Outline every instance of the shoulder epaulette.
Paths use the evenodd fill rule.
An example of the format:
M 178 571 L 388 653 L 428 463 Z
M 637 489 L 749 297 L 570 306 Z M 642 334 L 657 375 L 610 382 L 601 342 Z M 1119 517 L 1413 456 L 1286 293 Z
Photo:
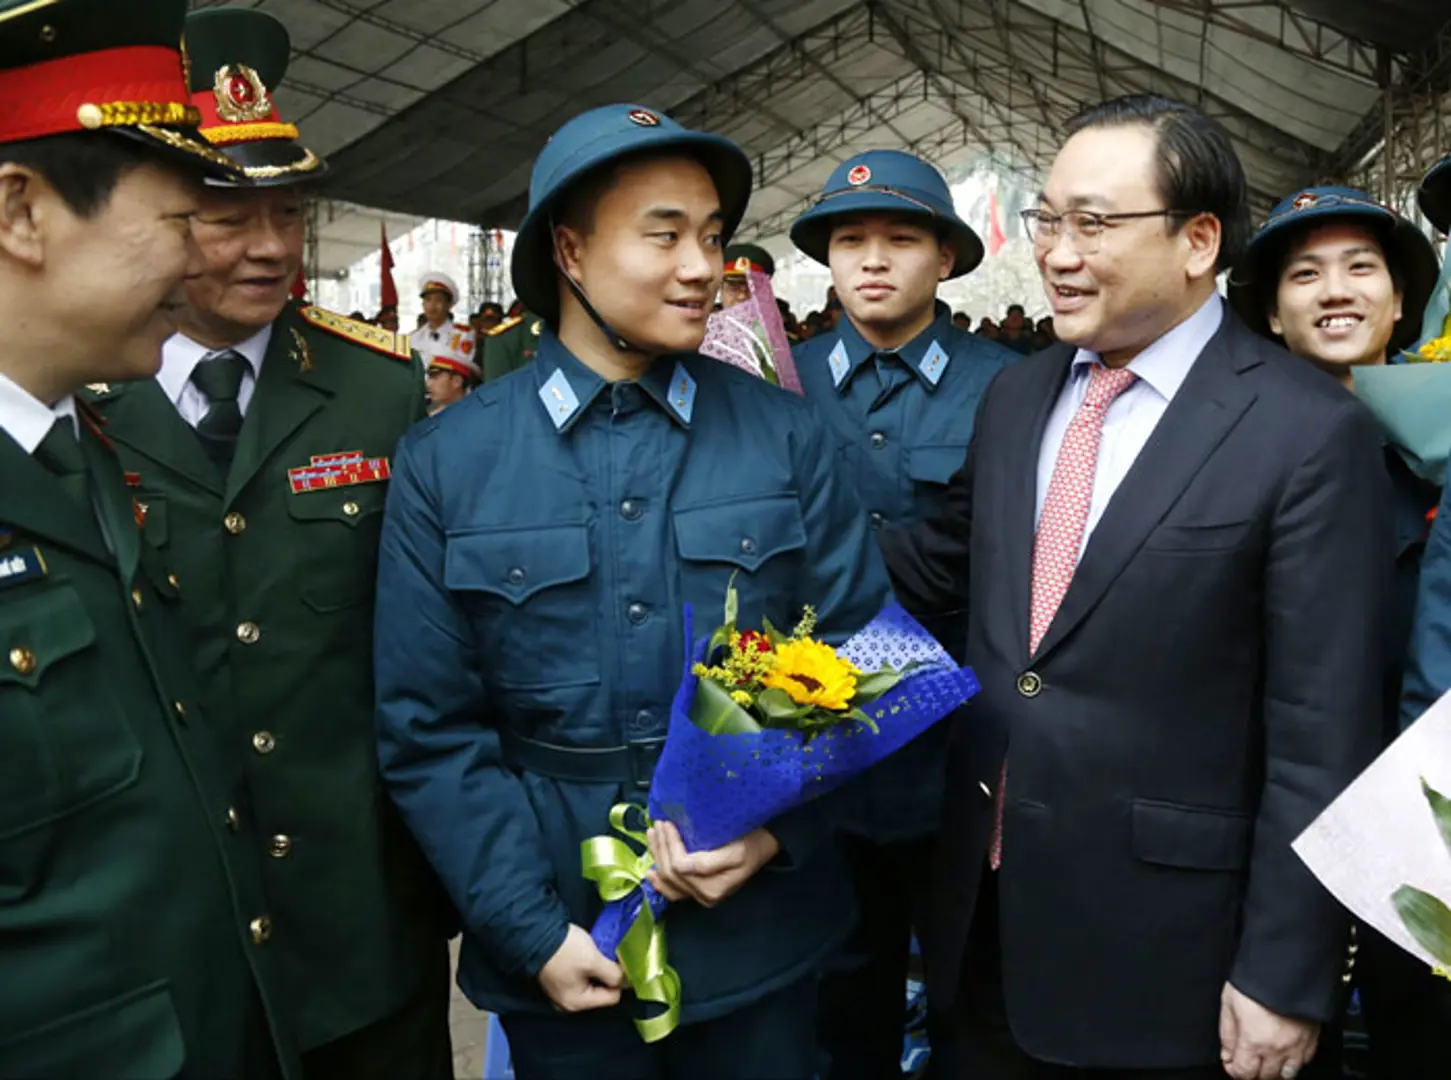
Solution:
M 410 360 L 412 355 L 407 335 L 348 318 L 312 305 L 307 305 L 299 309 L 299 315 L 309 324 L 346 340 L 399 359 Z
M 456 323 L 458 322 L 452 324 L 454 329 L 466 332 L 473 332 L 473 328 L 471 324 L 467 323 Z
M 487 331 L 487 336 L 498 336 L 508 331 L 521 324 L 524 320 L 522 316 L 516 316 L 506 319 L 497 326 Z

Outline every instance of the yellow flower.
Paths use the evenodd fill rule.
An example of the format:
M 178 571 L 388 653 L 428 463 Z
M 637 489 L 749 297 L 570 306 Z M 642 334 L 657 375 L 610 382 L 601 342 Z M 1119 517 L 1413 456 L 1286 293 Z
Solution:
M 1419 350 L 1419 355 L 1425 360 L 1433 362 L 1446 362 L 1451 361 L 1451 336 L 1444 336 L 1427 342 Z
M 750 707 L 753 703 L 753 698 L 747 691 L 737 690 L 732 692 L 730 696 L 735 703 L 743 707 Z
M 786 641 L 776 648 L 774 667 L 763 679 L 765 687 L 784 690 L 796 704 L 816 706 L 834 711 L 847 711 L 856 692 L 858 669 L 842 658 L 829 645 L 810 639 Z

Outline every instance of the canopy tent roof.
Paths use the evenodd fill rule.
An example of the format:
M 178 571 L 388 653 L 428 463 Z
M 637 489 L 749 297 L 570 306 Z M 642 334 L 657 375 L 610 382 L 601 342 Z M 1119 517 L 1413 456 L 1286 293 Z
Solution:
M 289 26 L 296 55 L 277 96 L 284 115 L 300 123 L 307 143 L 332 158 L 324 192 L 334 198 L 402 214 L 512 228 L 523 213 L 532 161 L 551 132 L 580 109 L 617 100 L 643 103 L 735 139 L 755 158 L 757 188 L 741 236 L 777 238 L 842 158 L 871 147 L 909 147 L 949 169 L 961 157 L 986 152 L 1008 167 L 1035 174 L 1049 163 L 1064 121 L 1087 102 L 1148 89 L 1199 102 L 1225 124 L 1237 142 L 1259 212 L 1287 191 L 1351 169 L 1378 146 L 1384 85 L 1444 78 L 1451 67 L 1451 10 L 1443 0 L 1301 0 L 1271 4 L 1237 0 L 417 0 L 256 0 Z M 332 247 L 324 225 L 322 269 L 337 269 L 345 251 Z

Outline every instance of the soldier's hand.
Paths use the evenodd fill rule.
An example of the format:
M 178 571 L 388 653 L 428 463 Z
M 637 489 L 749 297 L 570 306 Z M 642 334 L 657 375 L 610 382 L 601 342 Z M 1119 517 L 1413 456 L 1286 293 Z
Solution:
M 565 941 L 538 974 L 539 982 L 557 1010 L 568 1014 L 613 1006 L 619 1003 L 625 980 L 622 970 L 599 951 L 588 932 L 577 925 L 570 925 Z
M 647 878 L 671 902 L 689 898 L 708 908 L 715 906 L 736 892 L 779 852 L 779 843 L 768 830 L 758 829 L 739 840 L 712 851 L 687 852 L 676 826 L 669 822 L 661 822 L 652 826 L 648 834 L 649 848 L 656 865 Z

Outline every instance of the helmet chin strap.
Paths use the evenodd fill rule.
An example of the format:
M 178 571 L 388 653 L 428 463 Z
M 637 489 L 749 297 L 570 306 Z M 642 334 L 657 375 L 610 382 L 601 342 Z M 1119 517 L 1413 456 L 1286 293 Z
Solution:
M 623 335 L 619 334 L 600 314 L 589 299 L 582 285 L 565 269 L 556 239 L 553 252 L 554 263 L 575 297 L 591 320 L 596 324 L 613 347 L 620 352 L 638 352 L 648 357 L 653 355 L 652 351 L 632 342 Z M 555 236 L 555 226 L 551 219 L 550 224 L 551 237 Z

